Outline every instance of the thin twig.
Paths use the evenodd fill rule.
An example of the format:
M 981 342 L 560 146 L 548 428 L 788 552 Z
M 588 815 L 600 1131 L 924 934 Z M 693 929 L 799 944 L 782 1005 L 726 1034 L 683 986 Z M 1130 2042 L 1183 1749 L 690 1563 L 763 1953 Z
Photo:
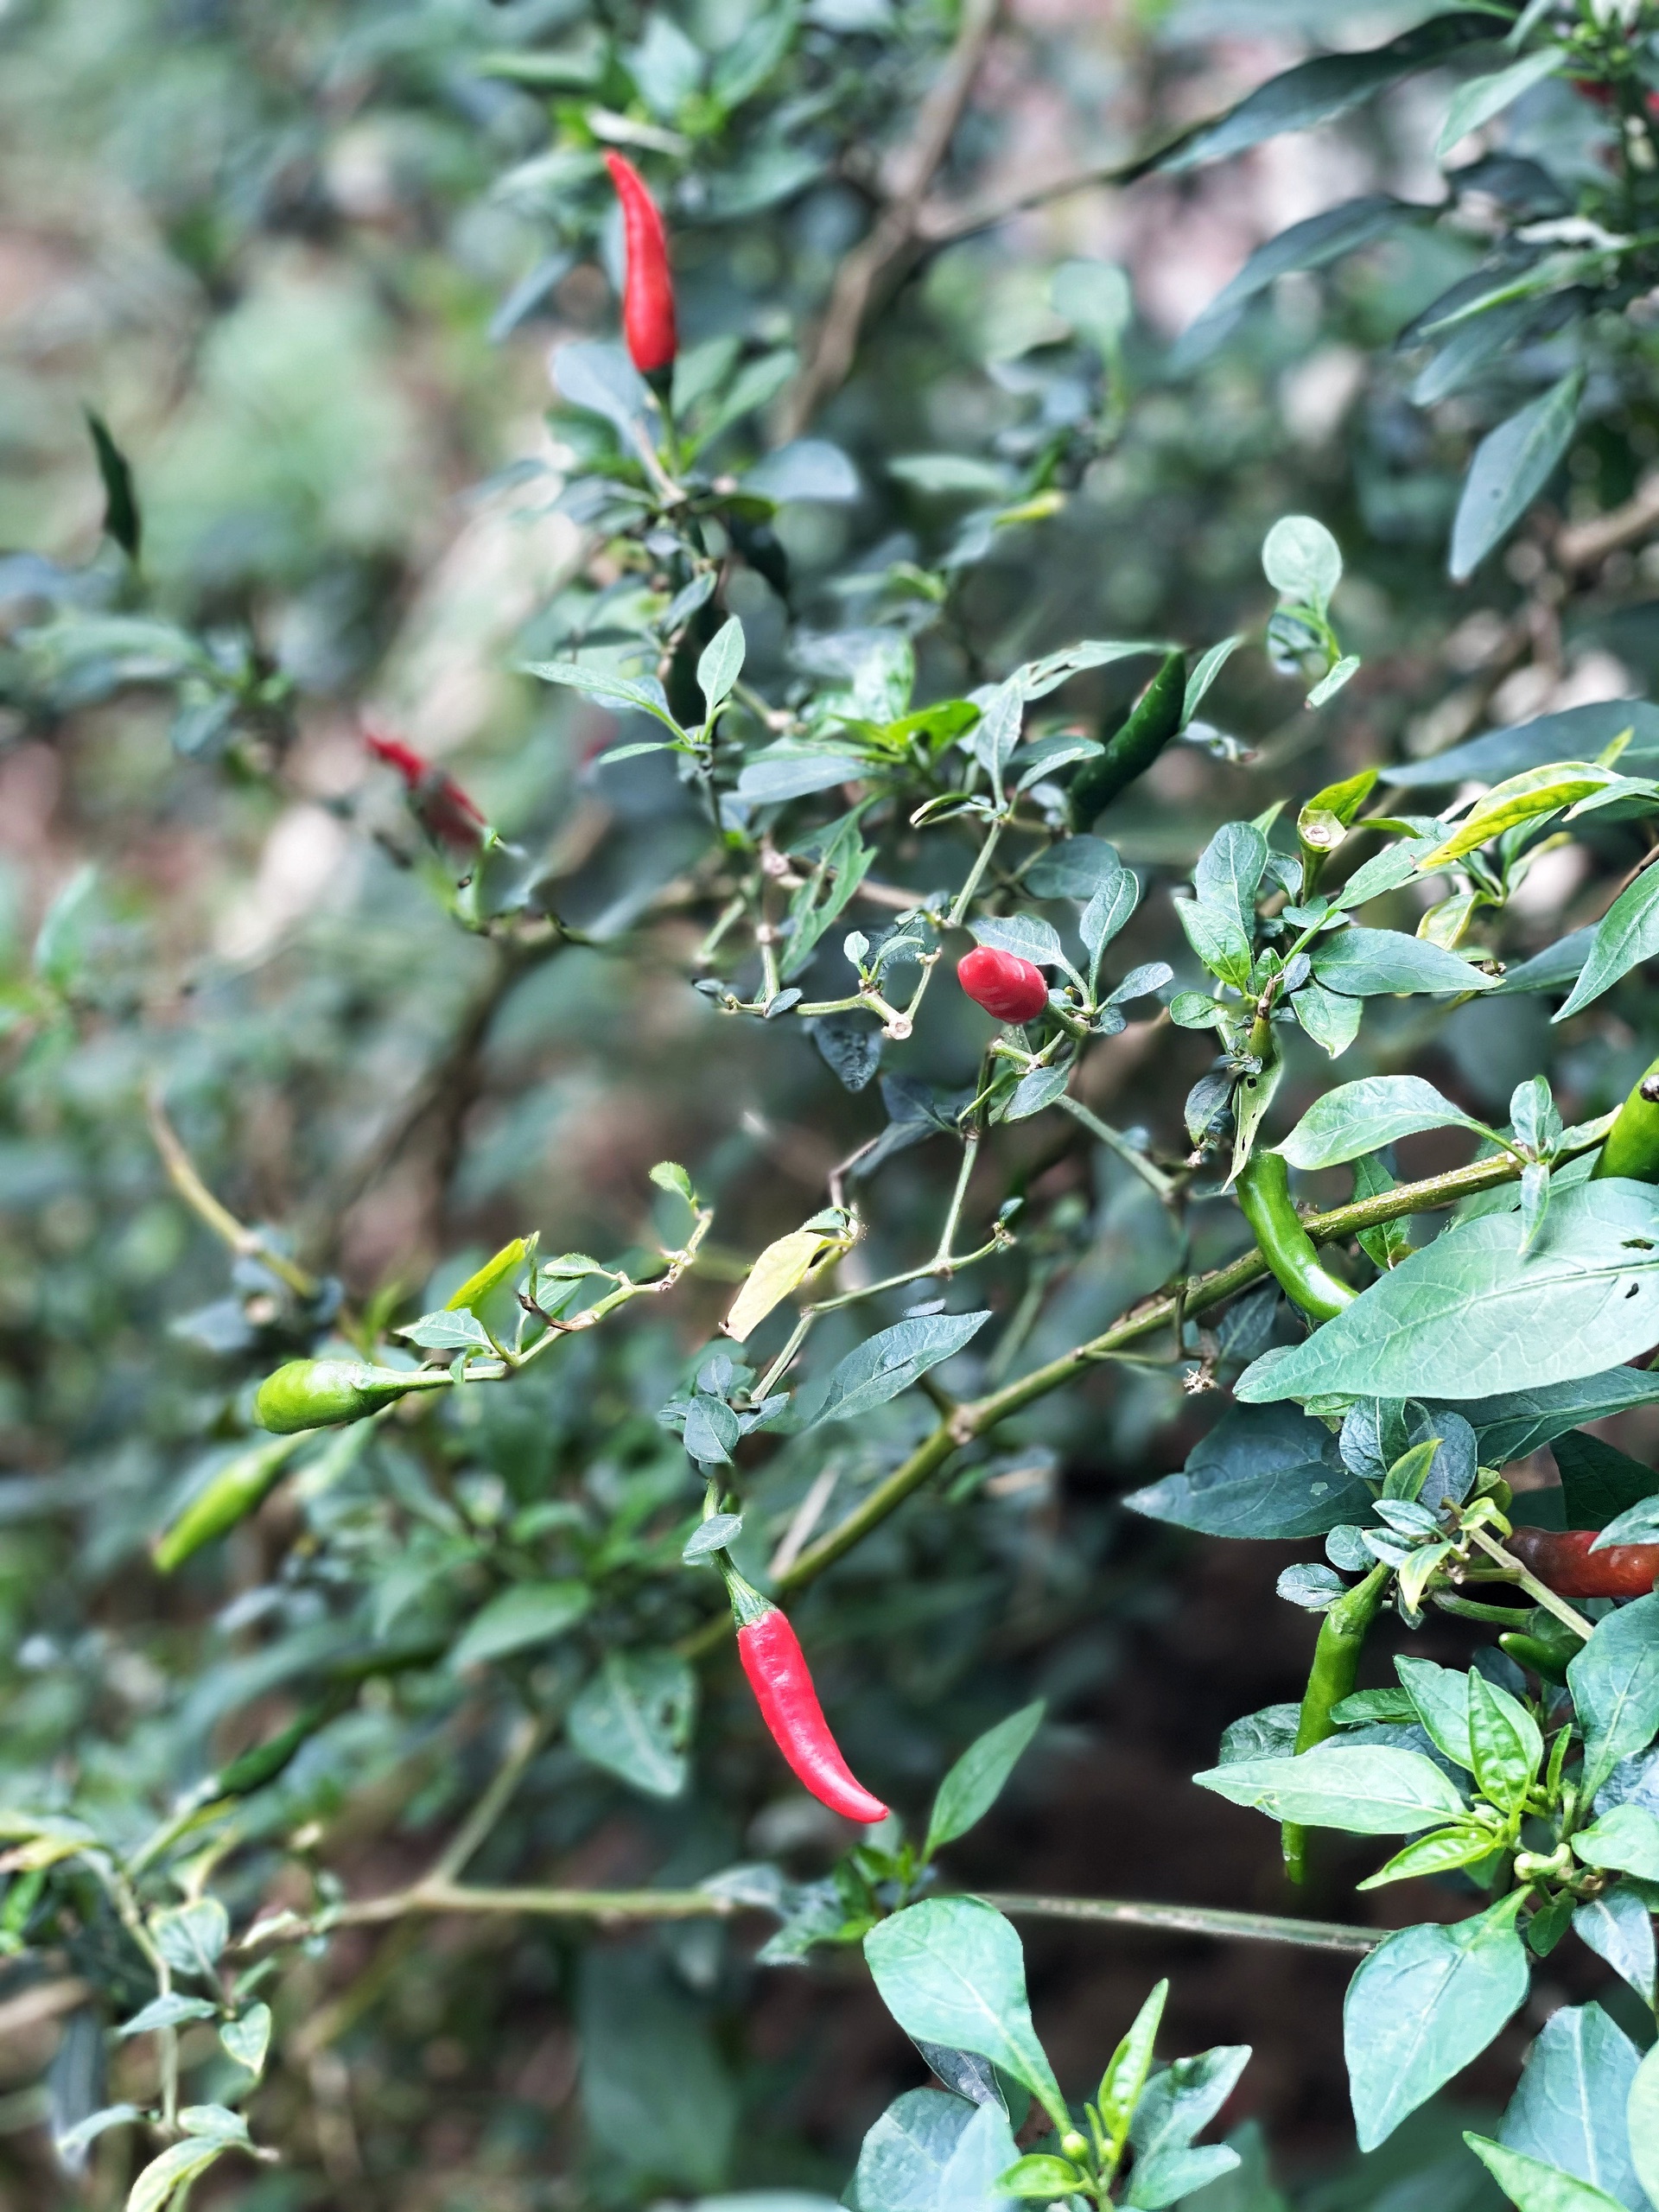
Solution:
M 1248 1942 L 1275 1942 L 1306 1948 L 1352 1954 L 1370 1952 L 1384 1941 L 1388 1932 L 1348 1924 L 1206 1907 L 985 1892 L 982 1900 L 1013 1916 L 1052 1918 L 1157 1929 Z
M 784 440 L 795 437 L 849 373 L 864 323 L 880 284 L 917 243 L 917 218 L 931 181 L 949 151 L 1000 13 L 1001 0 L 964 0 L 957 38 L 940 74 L 920 105 L 911 137 L 892 162 L 887 202 L 868 234 L 841 262 L 811 351 L 785 398 L 782 414 Z
M 479 1849 L 505 1808 L 546 1732 L 546 1718 L 526 1714 L 520 1719 L 502 1764 L 492 1783 L 440 1855 L 420 1887 L 435 1885 L 442 1889 L 453 1885 L 461 1871 Z
M 1177 1182 L 1135 1147 L 1125 1135 L 1104 1122 L 1078 1099 L 1065 1092 L 1055 1102 L 1112 1150 L 1152 1188 L 1162 1202 L 1167 1203 L 1178 1187 Z
M 208 1189 L 166 1115 L 159 1086 L 152 1085 L 146 1093 L 147 1114 L 151 1134 L 170 1182 L 181 1198 L 220 1239 L 238 1255 L 257 1260 L 302 1300 L 315 1298 L 320 1287 L 315 1278 L 278 1250 L 257 1232 L 244 1224 Z

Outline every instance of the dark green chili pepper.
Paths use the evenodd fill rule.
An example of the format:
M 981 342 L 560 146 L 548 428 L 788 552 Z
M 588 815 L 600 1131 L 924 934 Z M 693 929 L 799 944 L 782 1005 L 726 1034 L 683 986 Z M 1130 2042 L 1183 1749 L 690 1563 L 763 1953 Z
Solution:
M 206 1793 L 209 1799 L 247 1796 L 276 1778 L 296 1756 L 306 1740 L 344 1709 L 353 1692 L 348 1688 L 336 1687 L 305 1707 L 291 1724 L 262 1744 L 251 1747 L 218 1772 Z
M 1561 1687 L 1567 1685 L 1567 1663 L 1573 1653 L 1559 1650 L 1525 1633 L 1514 1631 L 1501 1633 L 1497 1641 L 1501 1649 L 1518 1665 L 1530 1669 L 1546 1681 Z M 1582 1643 L 1575 1639 L 1574 1649 L 1582 1649 Z
M 1351 1586 L 1324 1614 L 1301 1707 L 1294 1749 L 1299 1755 L 1337 1733 L 1332 1714 L 1336 1706 L 1356 1689 L 1361 1654 L 1369 1628 L 1380 1610 L 1393 1568 L 1381 1562 L 1358 1583 Z M 1306 1829 L 1294 1823 L 1284 1823 L 1281 1831 L 1283 1855 L 1288 1878 L 1298 1884 L 1306 1879 Z
M 264 1428 L 282 1435 L 361 1419 L 414 1389 L 448 1386 L 449 1377 L 446 1370 L 396 1370 L 355 1361 L 305 1359 L 289 1362 L 264 1380 L 255 1396 L 255 1416 Z
M 1268 1267 L 1288 1298 L 1317 1321 L 1328 1320 L 1352 1301 L 1357 1294 L 1324 1267 L 1290 1198 L 1287 1166 L 1281 1153 L 1268 1150 L 1253 1153 L 1236 1180 L 1238 1200 Z
M 228 1531 L 257 1509 L 279 1478 L 303 1432 L 299 1432 L 240 1453 L 220 1469 L 155 1542 L 155 1564 L 163 1573 L 171 1572 L 207 1543 Z
M 1148 767 L 1182 728 L 1186 681 L 1185 654 L 1173 650 L 1168 656 L 1103 753 L 1084 763 L 1070 786 L 1070 806 L 1073 830 L 1087 830 L 1103 809 Z
M 1656 1060 L 1631 1089 L 1619 1111 L 1592 1173 L 1593 1179 L 1618 1177 L 1649 1183 L 1659 1182 L 1659 1060 Z

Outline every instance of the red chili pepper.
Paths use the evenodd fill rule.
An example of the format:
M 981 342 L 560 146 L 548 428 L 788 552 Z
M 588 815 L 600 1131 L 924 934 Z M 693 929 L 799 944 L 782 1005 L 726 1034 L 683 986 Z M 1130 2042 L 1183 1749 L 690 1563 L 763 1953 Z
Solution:
M 365 721 L 362 727 L 365 747 L 377 758 L 393 768 L 403 778 L 413 810 L 423 828 L 437 841 L 458 851 L 470 854 L 476 851 L 486 819 L 457 782 L 406 742 Z
M 626 264 L 624 299 L 624 329 L 628 351 L 636 368 L 646 377 L 668 370 L 677 357 L 677 341 L 674 294 L 663 219 L 641 176 L 624 157 L 612 150 L 605 158 L 623 209 Z
M 1522 1526 L 1507 1541 L 1507 1547 L 1547 1588 L 1567 1598 L 1624 1598 L 1647 1595 L 1659 1578 L 1659 1542 L 1614 1546 L 1592 1553 L 1597 1530 L 1553 1531 Z
M 970 999 L 1001 1020 L 1013 1023 L 1029 1022 L 1043 1011 L 1047 1002 L 1047 984 L 1039 969 L 1024 958 L 992 947 L 979 946 L 959 962 L 957 974 L 962 988 Z
M 725 1574 L 738 1627 L 737 1638 L 740 1657 L 766 1726 L 791 1770 L 812 1795 L 835 1812 L 856 1821 L 872 1825 L 887 1819 L 888 1808 L 853 1777 L 827 1725 L 799 1640 L 785 1615 L 728 1568 Z

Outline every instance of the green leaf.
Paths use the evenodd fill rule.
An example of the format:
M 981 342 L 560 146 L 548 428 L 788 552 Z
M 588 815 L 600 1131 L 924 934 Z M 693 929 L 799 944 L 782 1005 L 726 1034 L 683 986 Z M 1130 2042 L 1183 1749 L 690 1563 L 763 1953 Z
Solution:
M 792 46 L 800 18 L 797 0 L 780 0 L 780 3 L 751 19 L 734 41 L 714 58 L 709 92 L 721 108 L 728 112 L 741 105 L 763 87 L 779 68 Z
M 1116 264 L 1076 258 L 1059 264 L 1050 283 L 1049 299 L 1053 310 L 1103 355 L 1109 355 L 1133 324 L 1135 309 L 1132 285 L 1126 271 Z
M 556 661 L 524 664 L 522 672 L 547 682 L 578 690 L 617 711 L 644 711 L 671 729 L 677 739 L 683 740 L 685 734 L 670 711 L 661 684 L 654 678 L 637 680 L 598 667 L 573 662 Z
M 494 1350 L 489 1332 L 473 1311 L 452 1311 L 445 1308 L 423 1315 L 415 1323 L 398 1329 L 395 1333 L 423 1350 L 480 1350 L 487 1352 Z
M 1338 542 L 1325 526 L 1311 517 L 1295 515 L 1281 518 L 1271 529 L 1262 547 L 1262 564 L 1268 581 L 1284 598 L 1313 608 L 1323 617 L 1343 573 L 1343 558 Z
M 647 439 L 646 425 L 655 404 L 648 387 L 623 347 L 606 342 L 578 341 L 561 345 L 551 357 L 552 377 L 562 396 L 572 405 L 607 419 L 617 431 L 626 450 L 632 453 L 640 441 Z
M 1648 1348 L 1659 1332 L 1659 1196 L 1643 1186 L 1611 1179 L 1559 1190 L 1535 1245 L 1522 1255 L 1513 1215 L 1495 1212 L 1459 1223 L 1383 1276 L 1300 1345 L 1262 1356 L 1239 1380 L 1235 1395 L 1248 1402 L 1320 1396 L 1465 1399 L 1599 1374 L 1611 1362 Z
M 1647 1905 L 1630 1885 L 1614 1885 L 1599 1897 L 1579 1904 L 1573 1915 L 1573 1925 L 1580 1940 L 1628 1983 L 1651 2010 L 1656 1998 L 1656 1949 L 1653 1921 Z
M 1016 2197 L 1047 2200 L 1065 2196 L 1078 2189 L 1084 2177 L 1079 2170 L 1065 2158 L 1050 2154 L 1034 2153 L 1020 2158 L 997 2177 L 996 2187 L 1001 2193 Z
M 1086 901 L 1124 870 L 1116 849 L 1105 841 L 1084 835 L 1066 838 L 1051 848 L 1027 871 L 1024 880 L 1033 894 L 1039 898 L 1064 898 Z
M 1640 2201 L 1624 2113 L 1641 2058 L 1636 2046 L 1599 2005 L 1563 2006 L 1549 2016 L 1528 2056 L 1524 2073 L 1497 2131 L 1504 2149 L 1529 2157 L 1605 2191 L 1625 2206 Z
M 735 615 L 729 618 L 699 657 L 696 673 L 699 688 L 703 692 L 710 720 L 732 691 L 744 664 L 746 644 L 743 625 Z
M 1328 1533 L 1339 1525 L 1368 1518 L 1372 1492 L 1344 1467 L 1329 1431 L 1294 1407 L 1230 1409 L 1190 1452 L 1183 1470 L 1127 1496 L 1122 1503 L 1147 1517 L 1211 1535 L 1280 1541 Z
M 1580 1422 L 1593 1421 L 1659 1399 L 1659 1374 L 1620 1365 L 1598 1374 L 1541 1388 L 1495 1395 L 1465 1408 L 1478 1435 L 1482 1459 L 1501 1466 L 1560 1438 L 1564 1448 L 1597 1440 L 1567 1437 Z M 1599 1526 L 1611 1512 L 1591 1522 L 1567 1524 Z
M 1177 899 L 1173 902 L 1179 919 L 1194 952 L 1211 973 L 1242 989 L 1249 983 L 1252 964 L 1250 941 L 1232 916 L 1201 903 Z
M 1469 2132 L 1464 2139 L 1487 2167 L 1520 2212 L 1624 2212 L 1618 2201 L 1598 2188 L 1562 2173 L 1556 2169 Z
M 1467 1822 L 1442 1828 L 1412 1841 L 1394 1855 L 1376 1873 L 1356 1885 L 1358 1891 L 1369 1891 L 1403 1879 L 1437 1875 L 1467 1866 L 1491 1857 L 1496 1840 L 1491 1828 Z
M 208 2000 L 175 1991 L 156 1996 L 115 2031 L 121 2038 L 156 2031 L 187 2022 L 214 2017 L 219 2006 Z
M 32 962 L 34 973 L 58 990 L 66 991 L 73 986 L 84 965 L 99 886 L 99 870 L 90 861 L 73 872 L 54 895 L 41 922 L 35 941 Z
M 223 2023 L 219 2029 L 219 2041 L 231 2057 L 257 2077 L 263 2072 L 271 2034 L 272 2017 L 269 2005 L 256 2001 L 235 2019 Z
M 1635 1803 L 1627 1802 L 1612 1806 L 1589 1827 L 1573 1834 L 1572 1843 L 1575 1854 L 1587 1865 L 1628 1872 L 1647 1881 L 1659 1883 L 1659 1816 Z
M 1193 2152 L 1192 2138 L 1210 2123 L 1230 2094 L 1250 2056 L 1250 2046 L 1218 2046 L 1194 2057 L 1177 2061 L 1152 2078 L 1138 2103 L 1129 2133 L 1136 2154 L 1126 2203 L 1139 2212 L 1154 2212 L 1230 2171 L 1239 2163 L 1237 2153 L 1220 2145 Z
M 1251 823 L 1233 822 L 1222 824 L 1201 853 L 1194 870 L 1194 887 L 1200 905 L 1236 925 L 1239 936 L 1248 944 L 1254 931 L 1255 903 L 1268 857 L 1268 841 L 1260 829 Z
M 1363 1020 L 1363 1001 L 1327 989 L 1316 982 L 1306 982 L 1290 998 L 1291 1009 L 1307 1036 L 1333 1059 L 1352 1045 Z
M 1445 840 L 1416 860 L 1418 871 L 1432 872 L 1471 852 L 1510 829 L 1572 804 L 1616 780 L 1612 772 L 1589 762 L 1560 762 L 1527 771 L 1496 785 L 1478 799 L 1469 813 Z
M 861 485 L 855 466 L 841 448 L 822 438 L 801 438 L 772 451 L 741 479 L 741 490 L 782 505 L 804 500 L 842 504 L 859 498 Z
M 1409 224 L 1422 222 L 1433 212 L 1383 194 L 1373 194 L 1346 202 L 1292 226 L 1256 249 L 1235 276 L 1184 331 L 1171 349 L 1167 366 L 1173 375 L 1185 375 L 1209 356 L 1235 328 L 1249 302 L 1289 271 L 1319 269 Z
M 125 2200 L 125 2212 L 162 2212 L 182 2186 L 205 2172 L 229 2145 L 219 2139 L 193 2139 L 172 2144 L 139 2172 Z
M 83 410 L 93 446 L 96 460 L 105 493 L 104 531 L 135 563 L 139 560 L 142 540 L 142 518 L 131 467 L 115 441 L 104 418 L 89 407 Z
M 1450 1926 L 1428 1925 L 1407 1929 L 1389 1937 L 1363 1961 L 1350 1985 L 1344 2005 L 1344 2037 L 1351 2096 L 1361 2150 L 1370 2151 L 1386 2139 L 1401 2122 L 1483 2051 L 1524 2001 L 1529 1986 L 1528 1955 L 1513 1923 L 1524 1894 L 1517 1891 L 1474 1917 Z
M 1045 1703 L 1040 1699 L 1004 1719 L 977 1738 L 946 1773 L 936 1795 L 924 1850 L 925 1859 L 973 1827 L 990 1809 L 1044 1719 Z
M 738 2120 L 738 2097 L 706 2004 L 696 2000 L 656 1944 L 599 1943 L 582 1947 L 577 2011 L 582 2112 L 593 2145 L 603 2156 L 613 2202 L 658 2202 L 665 2187 L 681 2200 L 720 2188 L 727 2180 Z M 807 2212 L 798 2198 L 788 2212 Z
M 1567 1681 L 1586 1744 L 1581 1794 L 1590 1800 L 1619 1762 L 1645 1749 L 1659 1729 L 1659 1594 L 1629 1603 L 1599 1623 L 1590 1640 L 1567 1665 Z
M 1236 1762 L 1194 1775 L 1193 1781 L 1237 1804 L 1252 1807 L 1279 1821 L 1369 1834 L 1408 1833 L 1463 1814 L 1465 1804 L 1456 1788 L 1438 1765 L 1421 1752 L 1383 1746 L 1330 1743 L 1297 1756 Z
M 1627 2125 L 1633 2160 L 1640 2184 L 1654 2205 L 1659 2205 L 1659 2046 L 1645 2056 L 1631 2086 L 1627 2106 Z
M 902 1321 L 868 1339 L 840 1362 L 829 1376 L 823 1398 L 806 1426 L 856 1419 L 906 1390 L 924 1373 L 962 1350 L 990 1317 L 989 1309 L 965 1313 L 923 1316 Z
M 1395 1670 L 1415 1713 L 1428 1736 L 1442 1755 L 1465 1770 L 1472 1770 L 1469 1713 L 1471 1674 L 1406 1656 L 1395 1656 Z
M 682 1795 L 689 1773 L 684 1747 L 690 1738 L 696 1705 L 696 1679 L 687 1662 L 669 1649 L 648 1649 L 611 1650 L 574 1700 L 567 1724 L 570 1743 L 585 1758 L 650 1796 L 670 1798 Z
M 683 1439 L 688 1455 L 703 1467 L 728 1465 L 742 1433 L 736 1414 L 720 1398 L 701 1391 L 692 1398 L 685 1420 Z
M 1154 170 L 1177 172 L 1235 155 L 1282 133 L 1308 130 L 1331 119 L 1408 75 L 1438 64 L 1470 44 L 1496 40 L 1503 28 L 1490 16 L 1471 10 L 1440 15 L 1374 49 L 1318 56 L 1271 78 L 1222 116 L 1192 130 L 1129 174 Z
M 1020 1940 L 1011 1924 L 990 1906 L 969 1898 L 927 1899 L 878 1923 L 864 1938 L 864 1952 L 880 1994 L 901 2027 L 914 2037 L 980 2053 L 1035 2094 L 1058 2128 L 1070 2126 L 1067 2110 L 1030 2018 Z
M 683 1199 L 688 1205 L 696 1208 L 696 1199 L 694 1188 L 685 1169 L 677 1162 L 666 1160 L 655 1164 L 649 1172 L 649 1179 L 653 1185 Z
M 1463 138 L 1483 126 L 1526 92 L 1557 71 L 1567 56 L 1564 49 L 1556 45 L 1536 50 L 1501 70 L 1469 79 L 1460 86 L 1450 102 L 1435 147 L 1435 158 L 1441 162 Z
M 1453 581 L 1466 581 L 1485 556 L 1507 536 L 1543 488 L 1566 452 L 1575 430 L 1585 379 L 1583 369 L 1573 369 L 1548 391 L 1490 432 L 1477 448 L 1454 518 L 1449 570 Z
M 1453 1105 L 1427 1081 L 1409 1076 L 1367 1077 L 1340 1086 L 1319 1097 L 1277 1148 L 1293 1166 L 1309 1171 L 1339 1164 L 1379 1149 L 1405 1135 L 1437 1127 L 1459 1126 L 1485 1135 L 1484 1126 Z
M 1103 951 L 1128 921 L 1140 898 L 1140 885 L 1132 869 L 1121 868 L 1116 875 L 1101 883 L 1089 899 L 1078 924 L 1079 934 L 1091 961 L 1091 975 L 1096 971 Z
M 1617 898 L 1597 927 L 1591 947 L 1572 992 L 1553 1019 L 1558 1022 L 1580 1011 L 1638 965 L 1659 954 L 1659 868 L 1645 868 Z
M 1010 953 L 1039 966 L 1061 964 L 1064 957 L 1062 944 L 1053 926 L 1037 915 L 1019 914 L 976 920 L 969 926 L 976 943 Z M 1132 886 L 1135 880 L 1131 874 L 1129 880 Z
M 1397 931 L 1351 926 L 1318 939 L 1311 955 L 1315 978 L 1327 988 L 1353 997 L 1413 993 L 1440 994 L 1492 988 L 1493 981 L 1459 956 L 1427 940 Z
M 582 1581 L 569 1580 L 519 1583 L 501 1592 L 475 1614 L 448 1655 L 448 1667 L 457 1672 L 549 1641 L 563 1633 L 586 1615 L 592 1604 L 592 1592 Z
M 900 2094 L 868 2132 L 860 2153 L 849 2200 L 855 2212 L 992 2212 L 997 2196 L 995 2179 L 1014 2160 L 1015 2146 L 1005 2110 L 994 2101 L 974 2105 L 936 2089 L 918 2089 Z
M 1103 2072 L 1096 2101 L 1104 2131 L 1112 2146 L 1115 2160 L 1120 2160 L 1151 2069 L 1157 2035 L 1169 1993 L 1168 1980 L 1160 1980 L 1148 1994 Z
M 151 1935 L 162 1957 L 174 1970 L 203 1978 L 210 1977 L 230 1936 L 227 1910 L 218 1897 L 209 1896 L 152 1915 L 149 1924 Z
M 1469 1738 L 1476 1781 L 1482 1796 L 1507 1814 L 1519 1810 L 1543 1758 L 1543 1741 L 1536 1721 L 1510 1692 L 1489 1681 L 1478 1671 L 1471 1670 L 1468 1677 Z

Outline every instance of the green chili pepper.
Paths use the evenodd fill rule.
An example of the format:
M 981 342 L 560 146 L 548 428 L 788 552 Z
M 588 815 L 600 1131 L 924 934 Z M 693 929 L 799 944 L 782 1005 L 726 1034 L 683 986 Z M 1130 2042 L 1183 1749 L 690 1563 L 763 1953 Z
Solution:
M 1332 1714 L 1336 1706 L 1356 1689 L 1361 1653 L 1369 1628 L 1378 1613 L 1393 1570 L 1381 1562 L 1325 1612 L 1301 1707 L 1294 1750 L 1300 1755 L 1337 1733 Z M 1281 1830 L 1283 1854 L 1288 1878 L 1299 1884 L 1306 1879 L 1306 1829 L 1294 1823 L 1284 1823 Z
M 1253 1153 L 1236 1179 L 1238 1200 L 1268 1265 L 1287 1295 L 1317 1321 L 1328 1320 L 1355 1300 L 1356 1293 L 1322 1265 L 1313 1243 L 1295 1210 L 1290 1196 L 1287 1166 L 1281 1154 L 1269 1150 Z
M 247 1796 L 277 1777 L 297 1753 L 306 1740 L 344 1709 L 353 1694 L 349 1688 L 335 1688 L 305 1707 L 295 1720 L 265 1742 L 251 1747 L 219 1771 L 206 1794 L 212 1799 Z
M 1618 1177 L 1649 1183 L 1659 1182 L 1659 1062 L 1656 1058 L 1630 1091 L 1613 1124 L 1592 1172 L 1592 1179 Z
M 170 1573 L 207 1543 L 228 1531 L 257 1509 L 279 1478 L 289 1458 L 307 1432 L 302 1430 L 242 1452 L 224 1465 L 157 1539 L 154 1548 L 155 1564 L 162 1573 Z
M 264 1428 L 283 1435 L 361 1419 L 412 1390 L 448 1386 L 449 1379 L 447 1370 L 396 1370 L 353 1361 L 305 1359 L 289 1362 L 262 1382 L 255 1398 L 255 1416 Z
M 1544 1680 L 1561 1687 L 1567 1685 L 1567 1662 L 1573 1654 L 1554 1649 L 1530 1635 L 1517 1631 L 1501 1633 L 1497 1641 L 1501 1649 L 1517 1664 L 1534 1671 Z M 1574 1639 L 1574 1650 L 1582 1649 L 1581 1642 Z
M 1073 830 L 1087 830 L 1103 809 L 1148 767 L 1182 728 L 1186 681 L 1185 656 L 1174 650 L 1167 657 L 1122 725 L 1109 741 L 1103 753 L 1084 763 L 1069 789 Z

